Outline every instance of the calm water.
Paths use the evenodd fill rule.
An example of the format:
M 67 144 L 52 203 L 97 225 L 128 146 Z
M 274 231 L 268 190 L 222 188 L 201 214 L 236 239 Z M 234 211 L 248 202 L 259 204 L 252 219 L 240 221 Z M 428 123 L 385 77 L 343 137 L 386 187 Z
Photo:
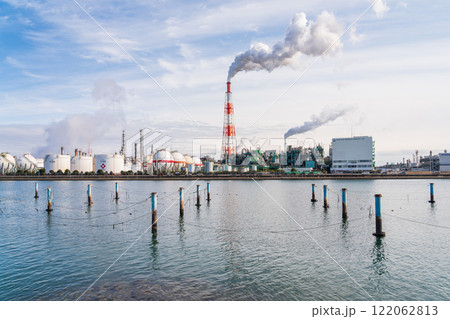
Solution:
M 192 181 L 119 181 L 121 199 L 118 204 L 112 199 L 115 181 L 92 181 L 94 206 L 87 210 L 86 190 L 88 182 L 39 182 L 41 198 L 34 200 L 34 182 L 0 182 L 0 300 L 76 300 L 110 266 L 109 270 L 83 295 L 82 300 L 369 300 L 450 300 L 450 181 L 434 180 L 436 201 L 433 206 L 428 203 L 428 180 L 377 181 L 316 181 L 318 203 L 311 204 L 311 181 L 232 181 L 211 181 L 212 201 L 207 205 L 202 191 L 202 206 L 198 209 L 194 205 L 195 185 L 186 191 L 185 216 L 180 220 L 178 205 L 178 187 L 190 187 Z M 378 241 L 374 236 L 373 196 L 376 192 L 382 194 L 383 229 L 388 236 Z M 158 192 L 158 231 L 155 236 L 150 230 L 143 234 L 151 224 L 151 204 L 148 198 L 151 192 Z M 341 203 L 338 196 L 342 187 L 348 188 L 348 222 L 341 221 Z M 54 190 L 54 211 L 49 215 L 45 212 L 46 198 L 44 191 L 50 185 Z M 328 184 L 330 209 L 323 211 L 322 201 L 322 184 Z M 197 181 L 202 189 L 206 189 L 206 181 Z M 135 243 L 122 257 L 117 259 L 134 241 Z

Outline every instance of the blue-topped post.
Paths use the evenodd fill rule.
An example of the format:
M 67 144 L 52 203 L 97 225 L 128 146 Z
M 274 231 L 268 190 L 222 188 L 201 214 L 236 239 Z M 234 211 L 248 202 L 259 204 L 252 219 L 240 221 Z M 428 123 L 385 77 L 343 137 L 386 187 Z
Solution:
M 207 183 L 207 201 L 210 201 L 211 200 L 210 195 L 210 183 Z
M 197 201 L 196 206 L 199 207 L 201 206 L 200 201 L 200 192 L 199 187 L 201 186 L 197 185 Z
M 324 185 L 323 188 L 323 197 L 324 195 L 323 202 L 324 200 L 323 205 L 323 206 L 325 209 L 329 207 L 327 199 L 327 185 Z
M 180 216 L 183 216 L 184 214 L 184 194 L 183 190 L 184 191 L 183 187 L 180 187 L 179 192 L 180 208 Z
M 154 192 L 151 194 L 152 208 L 152 231 L 157 231 L 157 194 L 158 193 Z
M 431 203 L 435 203 L 434 196 L 434 183 L 430 183 L 430 198 L 429 202 Z
M 52 207 L 52 197 L 53 199 L 52 191 L 51 187 L 48 187 L 47 190 L 47 207 L 46 211 L 49 213 L 53 210 Z
M 38 193 L 38 182 L 35 182 L 35 195 L 34 197 L 35 199 L 39 198 Z
M 92 206 L 90 205 L 93 204 L 92 199 L 92 189 L 90 184 L 88 184 L 87 194 L 88 198 L 88 206 Z
M 115 200 L 118 201 L 119 199 L 118 184 L 116 181 L 115 186 Z
M 382 231 L 382 227 L 381 208 L 381 199 L 382 195 L 380 194 L 376 194 L 375 197 L 375 204 L 376 224 L 376 229 L 375 233 L 372 234 L 375 236 L 380 237 L 384 237 L 385 235 L 386 234 Z
M 317 202 L 317 201 L 315 197 L 315 184 L 312 184 L 312 197 L 311 202 Z
M 342 188 L 342 217 L 344 220 L 347 219 L 347 190 L 346 188 Z

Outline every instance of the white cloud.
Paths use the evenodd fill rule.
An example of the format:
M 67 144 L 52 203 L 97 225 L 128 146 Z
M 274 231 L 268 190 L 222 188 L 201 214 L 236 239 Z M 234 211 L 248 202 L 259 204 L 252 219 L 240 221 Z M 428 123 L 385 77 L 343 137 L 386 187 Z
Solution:
M 364 37 L 364 35 L 355 33 L 357 32 L 356 27 L 352 26 L 349 31 L 349 38 L 350 42 L 354 45 L 361 41 Z
M 371 0 L 373 3 L 372 9 L 376 14 L 378 18 L 382 18 L 387 11 L 389 11 L 389 8 L 384 0 Z

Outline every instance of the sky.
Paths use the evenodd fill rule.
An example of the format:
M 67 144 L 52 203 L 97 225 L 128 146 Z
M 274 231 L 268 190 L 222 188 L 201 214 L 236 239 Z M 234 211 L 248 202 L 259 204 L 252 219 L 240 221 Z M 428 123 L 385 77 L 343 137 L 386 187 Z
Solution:
M 171 138 L 166 146 L 190 154 L 198 143 L 221 144 L 225 92 L 229 68 L 235 60 L 245 61 L 252 54 L 251 64 L 247 63 L 231 78 L 237 138 L 268 149 L 279 147 L 286 132 L 328 112 L 343 114 L 313 129 L 290 137 L 289 142 L 298 145 L 314 142 L 322 144 L 327 151 L 332 138 L 368 135 L 375 140 L 377 165 L 411 159 L 415 149 L 422 155 L 441 152 L 449 147 L 450 55 L 450 3 L 446 0 L 359 0 L 234 1 L 120 0 L 52 0 L 46 1 L 9 0 L 0 2 L 0 152 L 8 152 L 18 156 L 29 152 L 38 157 L 57 152 L 62 145 L 72 154 L 74 148 L 100 153 L 119 152 L 123 129 L 129 137 L 144 128 L 154 129 Z M 301 43 L 289 40 L 295 18 L 305 22 L 297 31 L 306 32 Z M 264 59 L 262 64 L 255 64 L 255 57 Z

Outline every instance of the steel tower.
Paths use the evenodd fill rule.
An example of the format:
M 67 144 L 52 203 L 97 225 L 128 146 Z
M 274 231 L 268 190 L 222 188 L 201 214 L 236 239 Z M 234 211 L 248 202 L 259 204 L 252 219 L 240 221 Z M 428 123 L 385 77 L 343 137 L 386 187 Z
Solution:
M 234 121 L 234 110 L 232 102 L 231 88 L 231 83 L 227 81 L 227 91 L 225 96 L 224 117 L 223 129 L 222 152 L 222 159 L 225 164 L 231 164 L 234 159 L 236 154 L 236 137 Z

